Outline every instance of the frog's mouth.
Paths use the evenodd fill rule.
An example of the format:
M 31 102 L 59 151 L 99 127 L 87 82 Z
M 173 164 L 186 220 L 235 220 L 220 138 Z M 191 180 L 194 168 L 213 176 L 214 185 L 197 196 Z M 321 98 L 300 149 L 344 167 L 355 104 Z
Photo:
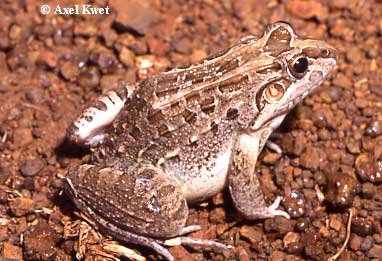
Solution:
M 290 110 L 281 111 L 275 115 L 266 119 L 256 119 L 251 126 L 251 130 L 254 131 L 258 131 L 265 128 L 270 128 L 273 130 L 277 129 L 278 127 L 282 122 L 289 111 Z

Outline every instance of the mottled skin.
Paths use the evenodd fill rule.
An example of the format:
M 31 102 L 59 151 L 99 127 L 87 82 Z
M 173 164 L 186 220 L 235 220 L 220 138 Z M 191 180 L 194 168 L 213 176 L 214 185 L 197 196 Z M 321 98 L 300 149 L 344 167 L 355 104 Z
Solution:
M 258 156 L 269 136 L 279 125 L 290 110 L 325 79 L 336 63 L 336 51 L 329 45 L 321 41 L 299 39 L 288 24 L 280 22 L 269 27 L 262 38 L 246 37 L 224 52 L 186 69 L 176 69 L 169 72 L 156 74 L 135 86 L 120 89 L 101 97 L 95 105 L 87 109 L 69 128 L 68 137 L 75 142 L 87 144 L 93 147 L 94 152 L 90 163 L 74 167 L 69 170 L 66 190 L 81 211 L 97 222 L 105 232 L 125 241 L 148 246 L 172 260 L 168 251 L 155 242 L 155 238 L 169 238 L 181 235 L 197 227 L 185 227 L 188 214 L 187 202 L 199 201 L 211 197 L 228 185 L 234 205 L 248 219 L 267 218 L 279 215 L 288 217 L 287 213 L 277 209 L 280 197 L 270 206 L 266 205 L 255 170 L 255 164 Z

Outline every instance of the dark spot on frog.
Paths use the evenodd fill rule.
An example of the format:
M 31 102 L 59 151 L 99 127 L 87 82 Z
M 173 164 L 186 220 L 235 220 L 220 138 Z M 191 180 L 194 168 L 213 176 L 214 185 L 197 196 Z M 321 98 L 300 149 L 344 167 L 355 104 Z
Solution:
M 182 113 L 182 115 L 185 121 L 190 124 L 192 125 L 193 124 L 196 122 L 197 115 L 196 113 L 191 111 L 187 109 L 185 109 Z
M 159 190 L 159 197 L 161 198 L 165 196 L 170 195 L 175 192 L 175 187 L 172 185 L 164 185 L 166 186 L 161 186 L 161 188 Z
M 91 122 L 93 119 L 93 117 L 88 115 L 85 115 L 84 118 L 86 121 Z
M 235 108 L 229 108 L 226 113 L 226 117 L 228 120 L 232 120 L 236 119 L 239 115 L 239 113 L 237 109 Z
M 200 106 L 202 111 L 206 114 L 210 114 L 214 113 L 215 107 L 215 98 L 213 97 L 207 97 L 201 102 Z
M 214 121 L 213 120 L 210 124 L 210 131 L 212 131 L 215 135 L 218 131 L 218 124 Z
M 168 127 L 164 124 L 160 125 L 158 128 L 158 132 L 160 136 L 164 136 L 169 137 L 170 131 Z

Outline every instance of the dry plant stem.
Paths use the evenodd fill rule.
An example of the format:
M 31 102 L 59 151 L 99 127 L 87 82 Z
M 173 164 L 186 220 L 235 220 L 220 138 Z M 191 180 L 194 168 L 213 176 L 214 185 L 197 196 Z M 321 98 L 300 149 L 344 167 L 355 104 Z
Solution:
M 333 256 L 328 259 L 328 261 L 333 261 L 337 260 L 337 259 L 345 249 L 349 240 L 351 232 L 351 224 L 352 218 L 353 212 L 352 214 L 352 209 L 349 209 L 349 214 L 347 226 L 347 235 L 343 245 L 339 251 Z

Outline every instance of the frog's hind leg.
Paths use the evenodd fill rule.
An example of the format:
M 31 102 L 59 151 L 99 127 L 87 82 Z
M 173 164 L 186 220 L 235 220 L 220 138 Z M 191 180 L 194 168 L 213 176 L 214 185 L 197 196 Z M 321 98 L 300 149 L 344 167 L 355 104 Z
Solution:
M 149 164 L 136 166 L 105 168 L 93 165 L 84 164 L 70 168 L 66 180 L 65 190 L 81 211 L 92 220 L 94 220 L 105 233 L 123 241 L 151 248 L 168 259 L 173 260 L 170 253 L 153 238 L 165 239 L 178 236 L 186 232 L 191 232 L 198 229 L 198 226 L 185 227 L 188 214 L 187 202 L 180 192 L 176 182 L 170 178 L 160 169 Z
M 118 89 L 110 91 L 98 98 L 94 104 L 84 110 L 82 114 L 72 123 L 67 132 L 67 136 L 71 142 L 82 144 L 89 146 L 96 146 L 103 138 L 105 129 L 111 124 L 125 104 L 135 87 L 134 85 L 126 85 L 128 86 L 123 86 Z

